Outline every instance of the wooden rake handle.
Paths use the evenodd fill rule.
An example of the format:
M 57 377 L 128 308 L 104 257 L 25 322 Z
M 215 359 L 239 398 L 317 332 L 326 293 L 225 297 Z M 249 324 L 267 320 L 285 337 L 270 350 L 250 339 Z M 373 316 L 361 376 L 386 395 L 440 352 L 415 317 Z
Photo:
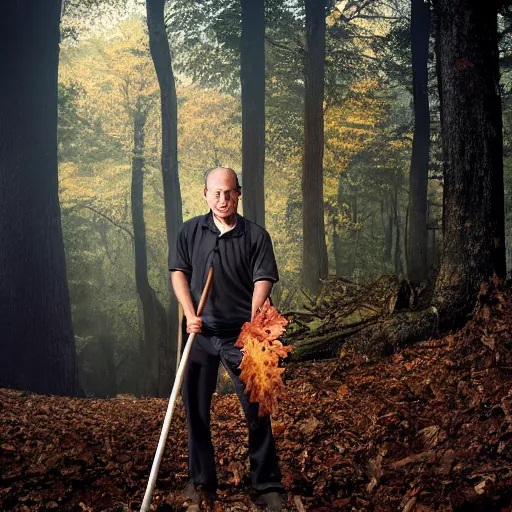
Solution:
M 151 500 L 164 450 L 174 409 L 183 379 L 184 371 L 190 352 L 196 333 L 190 333 L 176 374 L 175 379 L 163 425 L 151 470 L 143 502 L 141 508 L 141 512 L 150 512 Z M 197 310 L 197 316 L 200 316 L 204 308 L 211 285 L 213 274 L 213 265 L 209 270 L 205 286 L 203 290 Z

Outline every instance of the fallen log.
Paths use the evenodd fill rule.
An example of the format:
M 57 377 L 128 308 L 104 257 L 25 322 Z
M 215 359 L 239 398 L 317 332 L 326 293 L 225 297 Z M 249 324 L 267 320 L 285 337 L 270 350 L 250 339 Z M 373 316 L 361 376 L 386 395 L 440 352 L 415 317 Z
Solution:
M 326 282 L 320 298 L 312 307 L 308 307 L 306 312 L 294 312 L 296 320 L 292 322 L 291 328 L 283 338 L 283 343 L 295 345 L 291 360 L 300 361 L 337 357 L 342 347 L 362 355 L 375 356 L 389 355 L 415 342 L 438 336 L 441 329 L 446 329 L 447 325 L 453 327 L 460 324 L 459 311 L 455 310 L 452 315 L 453 324 L 447 324 L 447 316 L 443 317 L 439 304 L 439 293 L 436 301 L 433 297 L 432 279 L 428 279 L 423 288 L 413 290 L 406 280 L 400 280 L 395 276 L 382 276 L 373 283 L 361 286 L 344 279 L 332 278 Z M 497 277 L 487 282 L 482 283 L 479 293 L 474 298 L 470 293 L 466 300 L 473 310 L 473 314 L 486 305 L 501 301 L 501 282 Z
M 354 326 L 341 331 L 337 331 L 328 333 L 314 337 L 310 337 L 295 341 L 293 350 L 289 358 L 290 362 L 330 358 L 337 357 L 341 348 L 346 340 L 369 324 L 366 322 L 358 326 Z
M 436 308 L 431 307 L 421 311 L 400 312 L 360 331 L 345 342 L 346 349 L 352 349 L 357 353 L 373 356 L 389 355 L 398 351 L 411 343 L 438 336 L 439 320 Z
M 385 275 L 370 284 L 360 285 L 345 278 L 332 278 L 326 281 L 318 300 L 310 306 L 305 307 L 306 311 L 301 311 L 284 314 L 293 317 L 293 321 L 282 341 L 286 344 L 294 344 L 291 360 L 296 361 L 336 357 L 346 339 L 373 325 L 381 325 L 383 318 L 387 318 L 395 312 L 409 306 L 413 293 L 407 280 L 400 280 L 394 275 Z

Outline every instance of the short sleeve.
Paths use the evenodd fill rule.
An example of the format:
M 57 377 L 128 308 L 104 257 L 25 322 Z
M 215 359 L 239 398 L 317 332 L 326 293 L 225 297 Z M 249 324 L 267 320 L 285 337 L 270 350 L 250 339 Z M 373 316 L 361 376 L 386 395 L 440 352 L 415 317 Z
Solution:
M 174 248 L 169 251 L 168 267 L 170 271 L 180 270 L 189 276 L 192 272 L 192 267 L 187 240 L 186 231 L 183 227 L 179 234 L 177 242 Z
M 265 231 L 263 231 L 258 235 L 255 246 L 252 247 L 254 251 L 251 258 L 253 283 L 259 280 L 268 280 L 276 283 L 279 279 L 278 272 L 271 239 L 269 234 Z

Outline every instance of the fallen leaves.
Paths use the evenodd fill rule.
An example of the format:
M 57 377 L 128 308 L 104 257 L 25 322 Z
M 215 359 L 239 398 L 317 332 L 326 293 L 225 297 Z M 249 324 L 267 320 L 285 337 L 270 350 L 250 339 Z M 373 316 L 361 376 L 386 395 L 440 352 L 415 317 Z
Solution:
M 267 299 L 252 321 L 244 324 L 235 346 L 240 347 L 244 357 L 239 367 L 241 371 L 240 378 L 245 385 L 245 391 L 250 394 L 250 402 L 259 402 L 259 417 L 269 414 L 276 415 L 278 410 L 278 399 L 284 396 L 284 385 L 281 377 L 285 369 L 279 367 L 279 358 L 286 358 L 293 347 L 283 345 L 277 338 L 282 335 L 288 322 L 270 303 Z
M 0 510 L 35 511 L 53 509 L 74 511 L 81 510 L 97 512 L 102 510 L 125 511 L 132 495 L 141 495 L 148 477 L 165 411 L 165 400 L 105 400 L 83 399 L 39 395 L 0 388 L 0 441 Z M 186 425 L 180 404 L 168 438 L 185 453 L 186 447 Z M 183 482 L 187 475 L 186 456 L 172 461 L 174 477 Z M 169 466 L 171 454 L 165 452 L 163 464 Z M 165 468 L 160 474 L 165 477 Z
M 430 463 L 434 462 L 435 458 L 435 451 L 429 450 L 424 452 L 416 454 L 413 454 L 409 456 L 395 462 L 391 465 L 395 469 L 399 469 L 411 464 L 426 463 Z
M 289 365 L 284 376 L 287 392 L 272 423 L 290 512 L 348 511 L 353 512 L 441 512 L 471 510 L 512 512 L 512 294 L 508 291 L 496 302 L 504 307 L 500 312 L 493 304 L 492 315 L 477 316 L 465 329 L 444 338 L 417 344 L 392 357 L 370 360 L 347 353 L 340 359 Z M 166 399 L 90 400 L 36 395 L 0 388 L 0 511 L 40 512 L 44 510 L 125 512 L 142 499 L 167 405 Z M 214 396 L 211 426 L 221 487 L 216 508 L 225 512 L 256 511 L 250 500 L 251 484 L 247 443 L 247 426 L 236 395 Z M 178 403 L 158 477 L 153 503 L 155 510 L 181 510 L 180 492 L 187 480 L 187 436 L 183 407 Z M 481 343 L 482 334 L 493 342 Z

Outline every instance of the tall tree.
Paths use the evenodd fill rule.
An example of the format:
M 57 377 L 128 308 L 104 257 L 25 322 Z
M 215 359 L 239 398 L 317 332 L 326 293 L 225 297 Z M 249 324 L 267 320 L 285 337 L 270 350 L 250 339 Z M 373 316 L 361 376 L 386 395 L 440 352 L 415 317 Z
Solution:
M 324 222 L 323 183 L 324 125 L 323 111 L 325 58 L 325 6 L 323 1 L 313 0 L 305 0 L 306 22 L 306 41 L 307 47 L 305 59 L 305 101 L 304 134 L 305 139 L 303 161 L 302 185 L 303 203 L 303 282 L 306 287 L 315 293 L 319 293 L 321 286 L 321 279 L 326 279 L 328 272 L 328 262 Z
M 0 218 L 0 327 L 2 341 L 0 345 L 0 386 L 65 395 L 74 395 L 79 391 L 64 250 L 62 236 L 58 190 L 57 153 L 57 114 L 60 1 L 24 0 L 3 4 L 0 26 L 0 60 L 2 64 L 0 83 Z
M 132 165 L 131 207 L 134 237 L 135 257 L 135 272 L 137 292 L 141 301 L 144 321 L 144 353 L 145 367 L 144 394 L 152 396 L 167 396 L 169 389 L 162 389 L 161 382 L 164 376 L 160 375 L 160 362 L 162 353 L 167 345 L 168 337 L 167 315 L 154 290 L 149 283 L 147 265 L 147 244 L 144 211 L 143 191 L 144 187 L 144 154 L 145 136 L 144 132 L 149 110 L 149 108 L 140 95 L 133 113 L 134 125 L 134 140 Z
M 171 56 L 166 30 L 164 15 L 165 0 L 146 0 L 150 50 L 158 80 L 160 89 L 162 129 L 162 149 L 161 160 L 167 239 L 170 252 L 173 248 L 183 221 L 182 212 L 182 203 L 178 169 L 177 130 L 177 102 L 176 89 Z M 171 390 L 174 364 L 177 353 L 177 344 L 172 342 L 176 339 L 179 327 L 178 310 L 178 303 L 169 281 L 170 299 L 168 325 L 170 332 L 169 342 L 165 344 L 160 371 L 161 379 L 160 386 L 162 392 Z
M 448 318 L 461 322 L 472 310 L 480 284 L 495 273 L 500 277 L 505 277 L 503 149 L 497 37 L 497 17 L 496 4 L 469 0 L 435 0 L 438 18 L 438 37 L 442 122 L 444 185 L 443 214 L 444 232 L 443 255 L 436 287 L 435 303 L 438 307 L 441 320 Z
M 240 69 L 242 108 L 242 158 L 243 200 L 244 216 L 263 227 L 265 223 L 264 173 L 265 155 L 265 62 L 264 39 L 265 30 L 264 19 L 264 0 L 241 0 L 242 27 L 240 45 Z
M 178 171 L 177 140 L 177 101 L 175 81 L 172 65 L 172 60 L 168 42 L 164 17 L 165 0 L 148 0 L 146 3 L 150 50 L 160 88 L 162 129 L 162 152 L 161 159 L 167 235 L 168 242 L 172 243 L 176 240 L 183 221 L 182 212 L 182 204 Z
M 425 277 L 427 265 L 427 200 L 429 155 L 430 121 L 428 90 L 428 63 L 430 24 L 430 5 L 422 0 L 411 0 L 411 40 L 414 108 L 414 132 L 412 146 L 411 164 L 409 176 L 409 198 L 407 244 L 407 270 L 409 280 L 417 285 Z

